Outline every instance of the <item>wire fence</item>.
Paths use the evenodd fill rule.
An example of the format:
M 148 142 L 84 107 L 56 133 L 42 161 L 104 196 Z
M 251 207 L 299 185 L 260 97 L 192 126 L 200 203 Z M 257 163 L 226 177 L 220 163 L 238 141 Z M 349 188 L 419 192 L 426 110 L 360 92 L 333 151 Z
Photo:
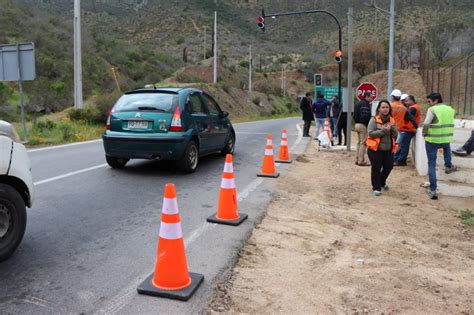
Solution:
M 422 42 L 420 53 L 420 71 L 427 94 L 433 91 L 439 92 L 442 96 L 444 102 L 452 106 L 456 111 L 457 116 L 463 117 L 474 116 L 473 82 L 474 80 L 474 53 L 471 53 L 461 60 L 451 66 L 442 68 L 438 64 L 433 56 L 429 46 Z

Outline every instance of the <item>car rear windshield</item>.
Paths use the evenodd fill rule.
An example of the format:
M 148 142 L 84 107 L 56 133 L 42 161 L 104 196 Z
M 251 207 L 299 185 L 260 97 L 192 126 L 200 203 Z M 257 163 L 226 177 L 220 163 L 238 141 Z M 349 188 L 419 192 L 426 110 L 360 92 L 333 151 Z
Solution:
M 124 95 L 119 99 L 114 107 L 114 110 L 119 112 L 130 111 L 151 111 L 168 112 L 172 112 L 172 111 L 178 103 L 178 94 L 164 93 L 134 93 Z

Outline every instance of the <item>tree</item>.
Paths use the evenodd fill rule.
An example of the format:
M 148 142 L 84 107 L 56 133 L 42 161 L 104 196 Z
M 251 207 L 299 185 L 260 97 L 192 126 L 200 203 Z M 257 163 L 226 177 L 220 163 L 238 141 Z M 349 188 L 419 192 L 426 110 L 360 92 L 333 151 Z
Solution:
M 364 76 L 374 71 L 373 69 L 378 67 L 379 63 L 386 63 L 387 57 L 385 51 L 381 43 L 366 42 L 362 42 L 354 45 L 353 54 L 353 66 L 360 76 Z M 343 54 L 347 56 L 347 53 Z

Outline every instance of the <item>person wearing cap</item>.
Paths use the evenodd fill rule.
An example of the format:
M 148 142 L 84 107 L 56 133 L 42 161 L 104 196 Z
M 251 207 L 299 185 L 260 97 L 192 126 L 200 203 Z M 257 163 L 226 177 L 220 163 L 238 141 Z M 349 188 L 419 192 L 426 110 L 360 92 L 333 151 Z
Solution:
M 397 125 L 397 129 L 400 130 L 405 122 L 406 121 L 408 120 L 413 123 L 414 126 L 418 127 L 418 125 L 412 115 L 408 113 L 407 109 L 401 102 L 402 92 L 398 89 L 394 89 L 391 94 L 392 98 L 392 102 L 391 106 L 392 110 L 392 117 L 394 118 Z
M 372 117 L 371 111 L 372 93 L 370 92 L 365 92 L 363 95 L 363 99 L 355 105 L 354 109 L 354 113 L 353 117 L 355 122 L 355 130 L 358 136 L 358 139 L 356 155 L 356 160 L 355 164 L 359 166 L 370 166 L 370 164 L 365 161 L 366 149 L 366 143 L 368 134 L 367 131 L 367 127 L 369 122 Z
M 403 93 L 400 98 L 400 100 L 401 104 L 403 104 L 406 108 L 407 106 L 406 104 L 405 101 L 408 96 L 408 94 L 404 93 Z
M 407 106 L 408 113 L 413 116 L 416 122 L 416 126 L 410 120 L 404 120 L 404 124 L 402 126 L 399 131 L 399 137 L 397 141 L 399 145 L 397 150 L 394 156 L 394 166 L 405 166 L 408 164 L 406 162 L 409 151 L 410 142 L 412 138 L 416 135 L 416 131 L 421 119 L 421 111 L 420 106 L 416 103 L 414 95 L 409 95 L 403 94 L 401 98 L 402 102 Z M 406 95 L 406 97 L 403 96 Z
M 427 96 L 428 102 L 431 107 L 427 110 L 427 115 L 423 124 L 423 134 L 425 138 L 425 145 L 428 162 L 428 174 L 430 185 L 427 191 L 427 194 L 430 199 L 438 199 L 437 193 L 436 162 L 438 149 L 443 149 L 445 172 L 447 174 L 452 173 L 458 169 L 451 163 L 451 153 L 450 144 L 453 140 L 454 128 L 454 121 L 455 111 L 451 106 L 444 104 L 440 93 L 434 92 Z

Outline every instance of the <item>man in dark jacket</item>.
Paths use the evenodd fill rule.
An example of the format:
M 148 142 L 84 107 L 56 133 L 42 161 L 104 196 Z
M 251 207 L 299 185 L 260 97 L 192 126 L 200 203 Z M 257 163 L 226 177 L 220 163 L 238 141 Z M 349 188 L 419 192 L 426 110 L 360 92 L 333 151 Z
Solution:
M 338 127 L 337 125 L 341 110 L 341 106 L 339 101 L 338 96 L 334 95 L 332 101 L 330 108 L 328 112 L 328 117 L 330 118 L 331 128 L 331 132 L 334 138 L 338 136 Z
M 310 92 L 307 92 L 303 98 L 301 99 L 300 106 L 301 112 L 302 110 L 304 124 L 303 133 L 303 137 L 310 137 L 309 131 L 310 129 L 311 122 L 314 120 L 311 103 L 312 103 L 311 94 Z
M 319 94 L 317 99 L 313 102 L 312 109 L 316 119 L 316 125 L 315 140 L 319 136 L 320 130 L 324 128 L 324 124 L 325 120 L 327 117 L 327 112 L 331 103 L 324 98 L 324 95 L 320 94 Z
M 358 136 L 357 151 L 355 164 L 361 166 L 367 166 L 369 165 L 365 160 L 367 135 L 368 137 L 367 128 L 368 124 L 372 116 L 371 113 L 371 108 L 372 96 L 371 92 L 365 92 L 363 96 L 363 100 L 357 103 L 354 108 L 354 112 L 355 130 Z

